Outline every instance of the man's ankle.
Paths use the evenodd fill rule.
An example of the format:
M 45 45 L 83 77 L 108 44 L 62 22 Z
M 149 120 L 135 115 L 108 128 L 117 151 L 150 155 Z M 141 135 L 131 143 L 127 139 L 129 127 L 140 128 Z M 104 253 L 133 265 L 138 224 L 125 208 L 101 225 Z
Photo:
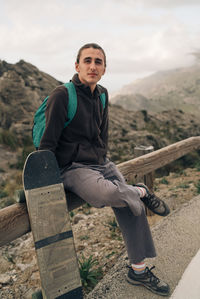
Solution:
M 141 263 L 133 264 L 131 265 L 132 269 L 133 269 L 134 273 L 140 275 L 138 274 L 143 274 L 144 273 L 146 268 L 146 264 L 143 262 L 139 262 Z

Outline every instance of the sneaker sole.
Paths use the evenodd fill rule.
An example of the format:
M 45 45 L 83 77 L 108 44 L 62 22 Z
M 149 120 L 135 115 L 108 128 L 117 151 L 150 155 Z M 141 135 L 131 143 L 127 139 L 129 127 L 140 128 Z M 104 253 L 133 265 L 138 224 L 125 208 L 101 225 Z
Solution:
M 158 294 L 162 296 L 169 296 L 170 293 L 168 292 L 169 293 L 164 293 L 154 290 L 145 284 L 141 282 L 137 281 L 135 281 L 131 279 L 127 276 L 126 277 L 127 280 L 130 284 L 138 286 L 143 286 L 152 292 L 156 294 Z
M 160 216 L 165 217 L 170 214 L 170 210 L 168 206 L 166 206 L 166 211 L 162 213 L 160 213 L 148 208 L 149 207 L 144 204 L 147 208 L 155 214 Z M 146 191 L 147 193 L 151 193 L 150 192 L 148 188 L 145 184 L 141 183 L 133 185 L 134 186 L 143 187 Z M 164 201 L 162 200 L 161 200 L 162 202 Z
M 168 207 L 164 213 L 160 213 L 153 211 L 155 210 L 148 209 L 151 211 L 155 214 L 160 216 L 165 217 L 170 214 L 170 210 Z M 148 207 L 147 206 L 147 208 L 148 208 Z

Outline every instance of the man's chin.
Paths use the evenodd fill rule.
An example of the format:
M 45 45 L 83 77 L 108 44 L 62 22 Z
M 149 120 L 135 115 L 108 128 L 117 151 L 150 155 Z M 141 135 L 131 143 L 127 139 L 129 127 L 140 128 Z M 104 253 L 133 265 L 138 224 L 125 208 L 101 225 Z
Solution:
M 89 86 L 90 85 L 93 84 L 91 85 L 96 84 L 97 84 L 97 82 L 101 79 L 94 78 L 96 79 L 91 79 L 87 80 Z

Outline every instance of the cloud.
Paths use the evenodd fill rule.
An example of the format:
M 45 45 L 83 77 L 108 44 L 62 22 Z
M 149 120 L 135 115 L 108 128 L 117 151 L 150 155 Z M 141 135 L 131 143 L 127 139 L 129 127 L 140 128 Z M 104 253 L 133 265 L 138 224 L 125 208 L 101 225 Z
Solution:
M 198 9 L 199 1 L 191 0 L 172 1 L 144 0 L 137 1 L 127 0 L 106 0 L 96 1 L 90 0 L 78 1 L 70 0 L 66 1 L 60 0 L 36 0 L 32 1 L 22 0 L 9 0 L 0 4 L 0 38 L 1 58 L 9 62 L 15 62 L 21 59 L 29 61 L 58 79 L 64 81 L 72 76 L 74 69 L 74 63 L 78 49 L 86 42 L 97 42 L 106 50 L 108 63 L 107 78 L 113 89 L 117 87 L 119 82 L 126 84 L 137 76 L 162 69 L 187 65 L 195 59 L 186 53 L 194 52 L 200 48 L 199 33 L 199 18 Z
M 136 1 L 128 0 L 112 0 L 115 1 L 118 3 L 123 3 L 126 5 L 144 7 L 150 8 L 165 9 L 169 9 L 178 7 L 189 6 L 198 5 L 199 7 L 200 3 L 199 0 L 161 0 L 163 1 L 157 0 L 134 0 Z

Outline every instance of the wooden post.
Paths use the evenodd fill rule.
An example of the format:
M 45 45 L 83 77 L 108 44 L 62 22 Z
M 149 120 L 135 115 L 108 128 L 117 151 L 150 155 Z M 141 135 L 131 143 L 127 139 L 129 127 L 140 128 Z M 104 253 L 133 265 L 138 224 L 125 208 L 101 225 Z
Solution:
M 148 187 L 151 192 L 153 192 L 153 186 L 154 176 L 154 172 L 152 172 L 147 174 L 146 174 L 142 176 L 140 175 L 139 177 L 139 175 L 135 177 L 135 183 L 142 182 Z M 152 146 L 143 146 L 141 145 L 134 148 L 134 156 L 137 157 L 142 156 L 149 153 L 154 151 L 154 147 Z M 147 217 L 148 216 L 152 216 L 155 214 L 151 211 L 146 207 L 145 208 Z

